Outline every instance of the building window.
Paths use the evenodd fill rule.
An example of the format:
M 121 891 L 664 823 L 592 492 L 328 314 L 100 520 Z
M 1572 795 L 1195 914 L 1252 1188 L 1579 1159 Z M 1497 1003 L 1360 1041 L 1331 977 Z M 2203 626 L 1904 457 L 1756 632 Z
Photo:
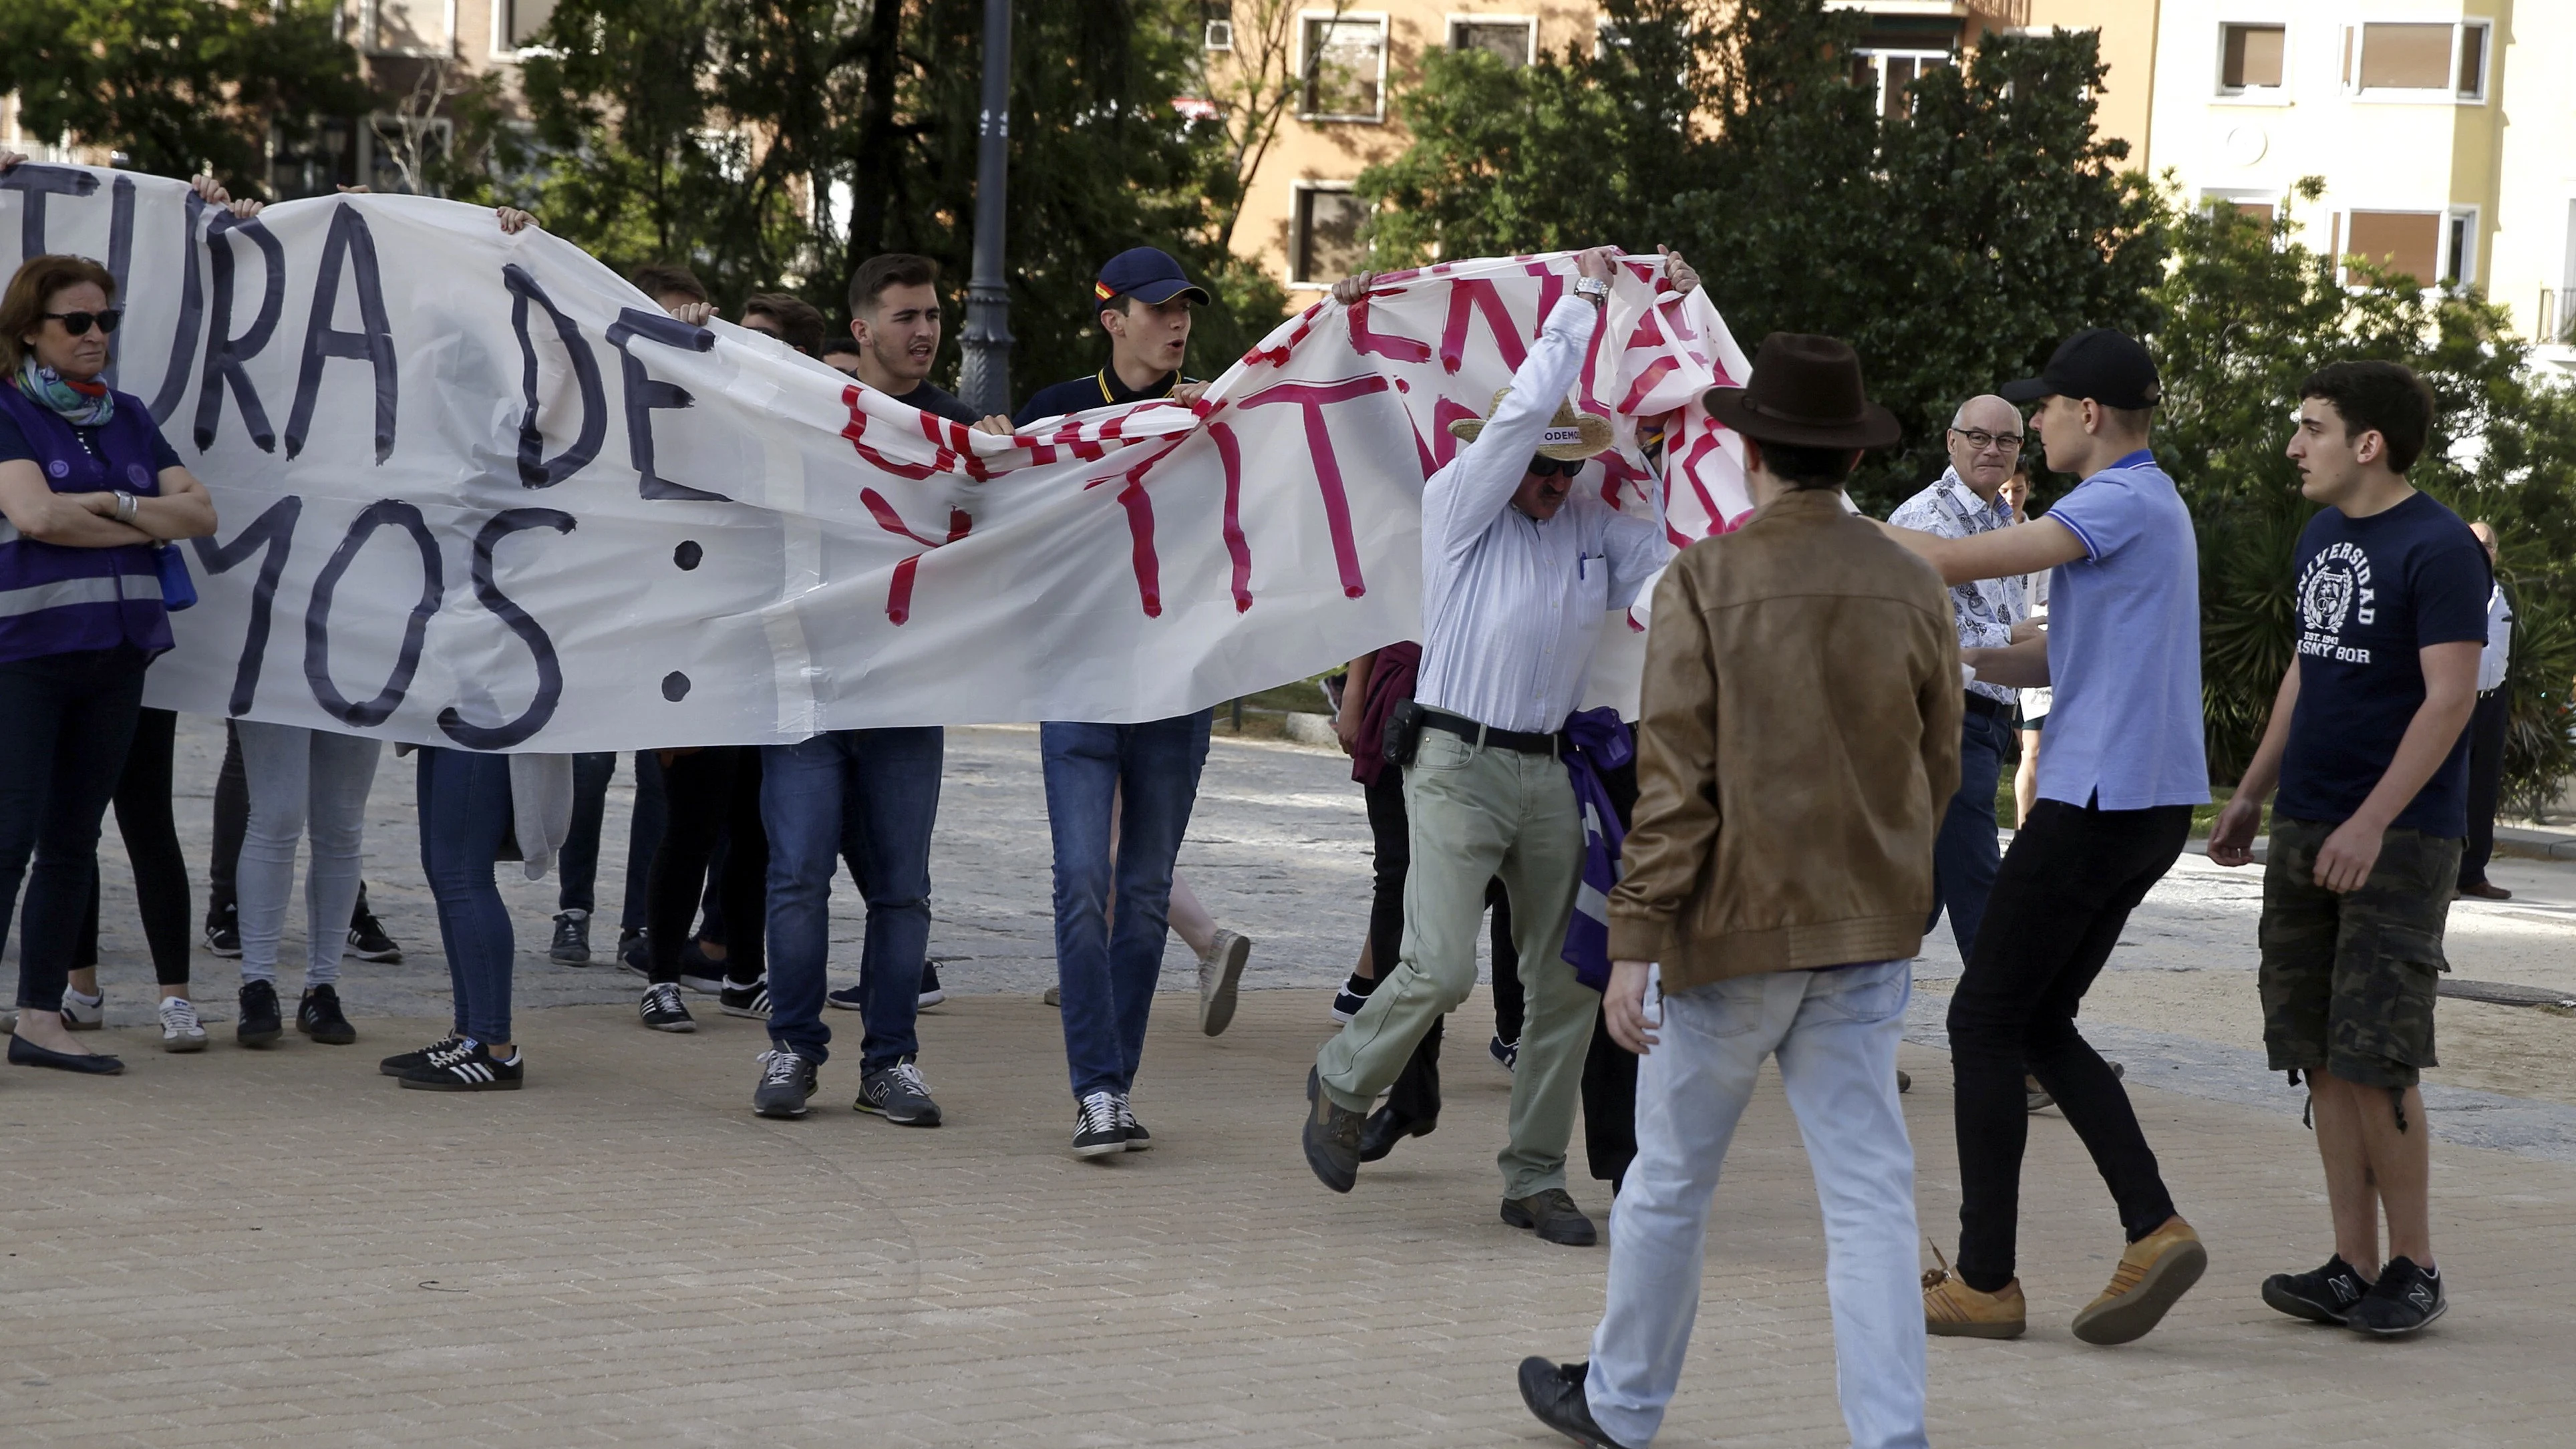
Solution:
M 2477 260 L 2478 212 L 2475 207 L 2453 209 L 2446 217 L 2443 238 L 2443 253 L 2439 272 L 2444 286 L 2454 288 L 2473 286 L 2477 280 Z
M 2279 90 L 2283 85 L 2286 27 L 2279 24 L 2230 24 L 2221 26 L 2222 34 L 2219 94 L 2233 96 Z
M 493 11 L 495 32 L 493 50 L 508 53 L 523 51 L 539 45 L 549 23 L 558 0 L 494 0 Z
M 2346 89 L 2358 94 L 2386 93 L 2397 99 L 2422 100 L 2442 95 L 2463 102 L 2484 102 L 2490 31 L 2488 21 L 2457 23 L 2369 23 L 2346 28 L 2342 73 Z
M 1204 6 L 1203 47 L 1210 51 L 1231 51 L 1234 47 L 1233 23 L 1230 4 L 1209 4 Z
M 365 49 L 372 54 L 423 56 L 445 55 L 450 51 L 448 27 L 452 12 L 439 0 L 367 0 L 363 17 Z
M 1535 22 L 1529 19 L 1453 18 L 1449 25 L 1449 44 L 1451 49 L 1461 51 L 1480 51 L 1494 56 L 1507 68 L 1523 68 L 1534 60 Z
M 2202 192 L 2202 207 L 2205 212 L 2214 212 L 2223 207 L 2231 207 L 2238 213 L 2255 219 L 2268 226 L 2275 220 L 2279 209 L 2278 193 L 2254 191 L 2211 189 Z
M 1333 121 L 1378 121 L 1382 119 L 1386 55 L 1386 21 L 1383 16 L 1363 18 L 1303 16 L 1304 85 L 1300 115 L 1303 119 Z
M 1852 77 L 1855 84 L 1874 92 L 1881 116 L 1898 120 L 1910 113 L 1906 87 L 1915 80 L 1934 71 L 1949 68 L 1954 62 L 1949 51 L 1908 51 L 1864 50 L 1854 52 Z
M 1327 286 L 1362 269 L 1366 261 L 1368 248 L 1361 233 L 1368 214 L 1367 205 L 1346 186 L 1300 183 L 1295 194 L 1291 281 L 1300 285 Z
M 2422 286 L 2441 276 L 2444 218 L 2441 212 L 2355 211 L 2340 216 L 2335 250 L 2339 259 L 2357 257 L 2386 271 L 2412 277 Z

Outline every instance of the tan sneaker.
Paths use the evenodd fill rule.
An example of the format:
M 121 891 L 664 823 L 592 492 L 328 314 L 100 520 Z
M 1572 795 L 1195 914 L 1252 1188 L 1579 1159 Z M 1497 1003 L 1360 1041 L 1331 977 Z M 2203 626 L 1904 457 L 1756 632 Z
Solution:
M 1958 1336 L 2005 1340 L 2020 1336 L 2027 1327 L 2026 1303 L 2016 1277 L 1993 1295 L 1976 1290 L 1952 1273 L 1936 1244 L 1932 1250 L 1941 1267 L 1924 1272 L 1922 1281 L 1927 1333 L 1938 1336 Z
M 2133 1342 L 2153 1329 L 2176 1301 L 2200 1278 L 2207 1265 L 2207 1253 L 2195 1231 L 2177 1214 L 2145 1238 L 2127 1246 L 2106 1291 L 2073 1318 L 2073 1333 L 2079 1340 L 2100 1346 Z

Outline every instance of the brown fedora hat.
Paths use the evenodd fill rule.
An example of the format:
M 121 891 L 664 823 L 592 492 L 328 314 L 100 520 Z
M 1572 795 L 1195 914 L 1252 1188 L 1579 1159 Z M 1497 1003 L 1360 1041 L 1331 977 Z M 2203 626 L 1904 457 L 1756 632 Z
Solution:
M 1848 344 L 1832 337 L 1774 332 L 1761 342 L 1748 386 L 1711 388 L 1704 396 L 1705 406 L 1720 422 L 1751 439 L 1793 446 L 1866 449 L 1890 446 L 1901 438 L 1901 426 L 1888 409 L 1867 400 L 1858 356 Z

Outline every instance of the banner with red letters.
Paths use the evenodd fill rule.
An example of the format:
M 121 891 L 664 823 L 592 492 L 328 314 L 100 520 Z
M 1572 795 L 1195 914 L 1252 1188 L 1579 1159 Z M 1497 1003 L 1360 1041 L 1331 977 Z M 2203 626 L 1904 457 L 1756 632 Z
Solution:
M 1201 401 L 1103 408 L 993 437 L 915 412 L 756 332 L 676 322 L 591 256 L 539 229 L 504 236 L 490 211 L 417 196 L 348 196 L 283 203 L 246 222 L 202 203 L 182 183 L 120 172 L 29 164 L 0 176 L 0 258 L 74 251 L 109 265 L 127 309 L 112 382 L 144 402 L 219 506 L 220 532 L 189 549 L 201 603 L 174 618 L 179 646 L 151 669 L 151 704 L 474 749 L 568 751 L 792 741 L 829 728 L 1064 719 L 1137 722 L 1182 713 L 1319 671 L 1418 630 L 1419 490 L 1456 447 L 1447 423 L 1486 410 L 1574 275 L 1570 255 L 1467 261 L 1384 275 L 1356 307 L 1321 301 L 1224 369 Z M 1745 377 L 1746 360 L 1703 294 L 1676 295 L 1648 256 L 1623 267 L 1575 401 L 1613 419 L 1621 445 L 1580 483 L 1643 515 L 1659 493 L 1677 543 L 1721 531 L 1748 511 L 1738 442 L 1698 406 L 1704 388 Z M 1616 619 L 1606 631 L 1595 694 L 1632 708 L 1639 623 Z

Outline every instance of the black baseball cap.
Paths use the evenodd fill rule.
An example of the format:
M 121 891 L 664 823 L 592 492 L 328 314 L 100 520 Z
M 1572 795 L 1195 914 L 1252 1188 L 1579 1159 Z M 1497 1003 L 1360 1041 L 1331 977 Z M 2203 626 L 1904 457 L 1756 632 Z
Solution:
M 1210 305 L 1210 294 L 1189 280 L 1177 259 L 1153 247 L 1138 247 L 1118 254 L 1102 266 L 1095 285 L 1095 299 L 1104 303 L 1119 295 L 1131 295 L 1150 305 L 1158 305 L 1186 293 L 1199 305 Z
M 2059 395 L 2079 400 L 2090 399 L 2112 409 L 2139 410 L 2155 405 L 2162 397 L 2158 370 L 2144 345 L 2116 329 L 2094 328 L 2075 333 L 2055 350 L 2039 377 L 2008 382 L 1998 390 L 2003 398 L 2020 405 Z

